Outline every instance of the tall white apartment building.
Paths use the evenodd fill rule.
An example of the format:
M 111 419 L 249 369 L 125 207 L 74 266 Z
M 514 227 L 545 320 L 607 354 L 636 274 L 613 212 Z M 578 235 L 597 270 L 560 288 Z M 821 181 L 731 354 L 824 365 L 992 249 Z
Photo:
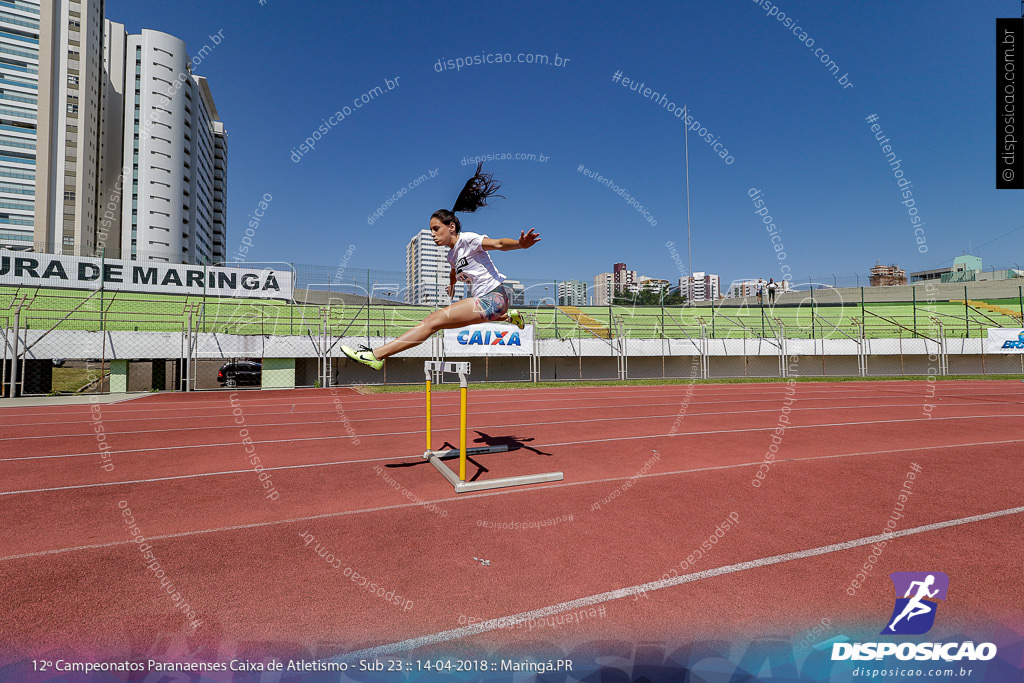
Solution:
M 581 281 L 571 280 L 557 282 L 557 287 L 558 305 L 577 306 L 586 306 L 588 301 L 587 290 L 587 283 Z
M 433 306 L 446 306 L 449 301 L 446 290 L 449 284 L 451 267 L 446 258 L 448 250 L 435 244 L 428 229 L 422 229 L 408 243 L 406 253 L 406 290 L 404 299 L 406 303 Z M 464 298 L 466 294 L 465 284 L 456 282 L 455 298 Z
M 593 277 L 592 300 L 592 305 L 601 306 L 610 305 L 614 296 L 614 291 L 615 279 L 613 273 L 601 273 Z
M 690 276 L 680 279 L 680 291 L 686 292 L 687 302 L 708 301 L 713 301 L 718 299 L 719 295 L 719 276 L 716 274 L 712 274 L 704 272 L 695 272 Z
M 159 31 L 144 30 L 139 35 L 128 35 L 125 42 L 124 139 L 123 163 L 125 186 L 121 220 L 121 250 L 123 258 L 134 260 L 155 260 L 168 262 L 211 263 L 223 259 L 225 236 L 226 172 L 227 137 L 220 122 L 206 79 L 192 75 L 184 41 Z

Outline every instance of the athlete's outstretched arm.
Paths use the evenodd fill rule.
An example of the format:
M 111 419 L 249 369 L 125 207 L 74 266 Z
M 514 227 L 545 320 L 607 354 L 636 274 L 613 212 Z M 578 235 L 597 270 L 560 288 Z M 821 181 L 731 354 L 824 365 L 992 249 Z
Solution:
M 483 250 L 497 250 L 506 251 L 518 249 L 526 249 L 532 246 L 541 240 L 539 234 L 535 232 L 535 229 L 531 228 L 529 232 L 521 231 L 521 235 L 519 239 L 509 238 L 486 238 L 481 242 Z

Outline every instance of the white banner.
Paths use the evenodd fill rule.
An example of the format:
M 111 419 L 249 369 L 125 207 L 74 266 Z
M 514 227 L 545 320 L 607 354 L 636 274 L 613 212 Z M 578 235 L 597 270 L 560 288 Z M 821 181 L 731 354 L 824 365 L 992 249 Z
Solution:
M 533 325 L 527 325 L 522 331 L 513 325 L 493 323 L 482 323 L 461 328 L 444 330 L 444 352 L 446 356 L 522 355 L 533 355 Z
M 129 261 L 46 254 L 10 252 L 0 257 L 0 285 L 46 287 L 98 290 L 102 280 L 102 289 L 110 291 L 145 292 L 167 294 L 279 299 L 291 300 L 294 286 L 292 271 L 251 268 L 209 267 L 148 261 Z
M 985 350 L 986 353 L 999 353 L 1020 354 L 1024 353 L 1024 329 L 988 328 L 988 336 L 986 341 Z

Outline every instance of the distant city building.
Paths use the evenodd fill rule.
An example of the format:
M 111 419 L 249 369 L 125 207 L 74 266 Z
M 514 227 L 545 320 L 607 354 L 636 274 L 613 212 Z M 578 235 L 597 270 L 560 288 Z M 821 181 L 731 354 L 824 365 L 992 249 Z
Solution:
M 613 276 L 614 294 L 619 295 L 625 293 L 636 293 L 638 284 L 637 272 L 627 269 L 625 263 L 616 263 L 613 267 Z
M 716 274 L 712 274 L 704 272 L 694 272 L 691 276 L 685 277 L 680 279 L 680 291 L 685 293 L 688 302 L 711 301 L 718 299 L 719 295 L 719 276 Z
M 927 282 L 940 282 L 943 274 L 949 273 L 952 269 L 948 266 L 943 268 L 926 270 L 913 272 L 909 274 L 909 284 L 915 284 Z
M 907 278 L 904 270 L 895 265 L 884 265 L 876 264 L 870 271 L 869 283 L 871 287 L 888 286 L 897 286 L 907 284 Z
M 511 293 L 511 298 L 510 305 L 515 306 L 520 306 L 525 305 L 525 289 L 523 284 L 516 280 L 510 280 L 506 279 L 503 284 L 508 288 Z
M 651 291 L 656 292 L 663 291 L 667 293 L 672 286 L 669 280 L 644 276 L 640 276 L 638 279 L 637 291 Z
M 586 306 L 588 301 L 587 292 L 587 283 L 581 281 L 571 280 L 558 282 L 558 305 L 573 306 Z
M 756 296 L 758 283 L 760 282 L 762 293 L 765 293 L 765 288 L 768 280 L 748 279 L 737 281 L 731 283 L 728 290 L 725 295 L 726 298 L 741 298 L 751 296 Z
M 447 290 L 450 280 L 451 267 L 446 258 L 448 249 L 435 244 L 428 229 L 421 229 L 408 243 L 406 253 L 406 289 L 404 299 L 406 303 L 433 306 L 446 306 L 449 301 Z M 465 285 L 461 282 L 456 282 L 456 297 L 462 299 L 466 294 Z
M 955 258 L 953 266 L 949 267 L 914 272 L 910 274 L 910 284 L 915 284 L 931 282 L 953 283 L 1000 280 L 1024 277 L 1024 271 L 1016 268 L 984 271 L 981 257 L 963 255 Z
M 591 304 L 597 306 L 605 306 L 611 304 L 614 296 L 614 273 L 602 273 L 594 276 L 592 289 Z
M 756 297 L 757 290 L 758 279 L 737 280 L 730 284 L 728 289 L 724 295 L 725 298 Z M 791 291 L 790 282 L 786 280 L 779 280 L 775 282 L 776 286 L 776 294 L 780 294 L 786 292 Z M 761 278 L 760 282 L 762 289 L 762 294 L 767 298 L 767 292 L 768 278 Z

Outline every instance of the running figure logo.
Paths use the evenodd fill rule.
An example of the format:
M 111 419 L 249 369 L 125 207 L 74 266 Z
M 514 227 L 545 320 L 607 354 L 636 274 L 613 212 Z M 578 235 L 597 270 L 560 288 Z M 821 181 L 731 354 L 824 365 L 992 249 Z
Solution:
M 881 634 L 901 634 L 905 635 L 924 634 L 932 628 L 937 610 L 938 601 L 946 599 L 949 582 L 948 576 L 942 572 L 894 572 L 890 575 L 896 594 L 895 605 L 888 624 Z

